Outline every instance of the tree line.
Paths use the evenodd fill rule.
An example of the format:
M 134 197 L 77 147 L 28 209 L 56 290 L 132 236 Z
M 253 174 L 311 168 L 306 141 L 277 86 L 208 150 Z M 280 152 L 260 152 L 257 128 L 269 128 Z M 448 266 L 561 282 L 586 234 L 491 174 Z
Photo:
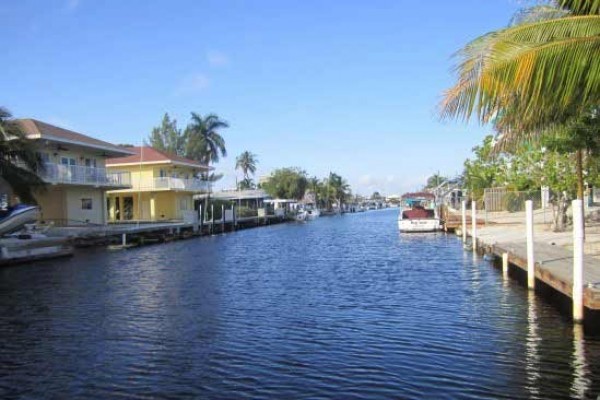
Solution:
M 343 177 L 335 173 L 331 172 L 327 177 L 320 179 L 316 176 L 310 177 L 303 169 L 294 167 L 276 169 L 260 186 L 266 193 L 275 198 L 302 200 L 316 205 L 317 207 L 330 210 L 336 204 L 340 207 L 352 197 L 352 193 L 349 185 Z

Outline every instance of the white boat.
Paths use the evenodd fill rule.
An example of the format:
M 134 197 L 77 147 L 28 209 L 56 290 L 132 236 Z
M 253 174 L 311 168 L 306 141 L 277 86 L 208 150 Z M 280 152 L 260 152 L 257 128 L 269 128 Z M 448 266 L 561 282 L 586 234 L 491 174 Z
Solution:
M 67 238 L 61 237 L 48 237 L 45 233 L 49 226 L 47 225 L 40 229 L 34 223 L 38 218 L 40 209 L 36 206 L 19 204 L 4 211 L 0 211 L 0 266 L 70 255 L 73 253 L 73 249 L 67 242 Z
M 307 221 L 308 213 L 306 210 L 298 210 L 294 218 L 297 222 L 303 222 Z
M 313 220 L 319 217 L 320 216 L 320 212 L 316 206 L 315 206 L 310 205 L 305 208 L 305 212 L 307 213 L 306 218 L 308 220 Z
M 311 210 L 307 210 L 307 219 L 309 220 L 313 220 L 319 217 L 320 215 L 320 211 L 317 209 L 313 209 Z
M 435 206 L 435 198 L 433 194 L 425 192 L 409 193 L 402 196 L 402 207 L 398 219 L 398 227 L 401 232 L 413 232 L 417 233 L 424 232 L 434 232 L 442 230 L 442 225 Z
M 13 207 L 10 207 L 6 210 L 0 210 L 0 236 L 8 234 L 19 230 L 26 224 L 34 222 L 39 218 L 39 208 L 36 206 L 22 204 L 18 204 Z

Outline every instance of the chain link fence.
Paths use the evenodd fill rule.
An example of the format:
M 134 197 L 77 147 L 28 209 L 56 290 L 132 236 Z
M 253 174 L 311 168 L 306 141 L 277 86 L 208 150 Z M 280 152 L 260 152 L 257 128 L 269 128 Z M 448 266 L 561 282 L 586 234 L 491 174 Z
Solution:
M 536 222 L 540 223 L 549 224 L 552 222 L 552 205 L 550 201 L 552 197 L 552 193 L 547 189 L 523 191 L 515 191 L 504 188 L 486 188 L 484 192 L 481 206 L 487 222 L 489 218 L 500 215 L 525 212 L 526 201 L 531 200 L 535 211 L 536 218 Z

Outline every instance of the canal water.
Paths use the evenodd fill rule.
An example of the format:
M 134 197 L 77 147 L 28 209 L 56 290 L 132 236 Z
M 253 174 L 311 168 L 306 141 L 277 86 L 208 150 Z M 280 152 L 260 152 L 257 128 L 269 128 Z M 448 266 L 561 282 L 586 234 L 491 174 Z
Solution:
M 110 253 L 102 249 L 82 250 L 74 258 L 0 269 L 0 398 L 253 399 L 537 399 L 596 398 L 600 392 L 600 340 L 573 328 L 569 321 L 544 300 L 532 296 L 520 284 L 503 282 L 502 274 L 489 263 L 464 251 L 457 237 L 442 235 L 402 235 L 397 231 L 395 209 L 327 218 L 304 224 L 287 224 Z

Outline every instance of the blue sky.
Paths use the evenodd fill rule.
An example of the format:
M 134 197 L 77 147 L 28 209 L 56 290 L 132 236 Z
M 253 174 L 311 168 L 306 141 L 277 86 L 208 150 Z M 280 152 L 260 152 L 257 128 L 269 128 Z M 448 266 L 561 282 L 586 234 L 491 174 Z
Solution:
M 0 61 L 1 104 L 18 117 L 33 117 L 112 142 L 140 144 L 167 111 L 184 127 L 192 110 L 201 114 L 215 112 L 232 126 L 223 132 L 230 155 L 215 166 L 226 176 L 219 186 L 235 185 L 235 156 L 247 149 L 259 157 L 258 177 L 279 167 L 300 166 L 311 175 L 323 177 L 333 170 L 346 178 L 357 193 L 369 194 L 376 190 L 389 194 L 416 189 L 434 172 L 453 175 L 461 171 L 464 160 L 489 129 L 459 122 L 440 122 L 436 109 L 443 90 L 452 84 L 452 54 L 473 37 L 506 25 L 514 12 L 524 4 L 516 0 L 409 1 L 405 0 L 343 1 L 326 0 L 232 1 L 11 0 L 0 3 L 0 33 L 4 46 Z

